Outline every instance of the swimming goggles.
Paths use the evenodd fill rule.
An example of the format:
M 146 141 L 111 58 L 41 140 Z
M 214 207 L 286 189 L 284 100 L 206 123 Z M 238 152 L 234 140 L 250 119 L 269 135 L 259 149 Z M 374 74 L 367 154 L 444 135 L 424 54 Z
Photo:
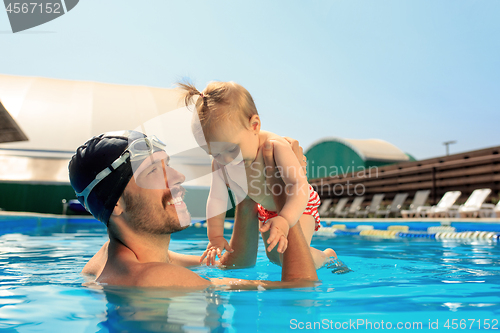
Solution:
M 132 141 L 125 149 L 123 153 L 110 165 L 97 174 L 94 180 L 82 191 L 76 194 L 77 197 L 84 197 L 84 207 L 90 212 L 87 200 L 90 193 L 98 183 L 102 181 L 106 177 L 123 164 L 130 158 L 130 162 L 142 160 L 158 151 L 165 151 L 166 145 L 153 135 Z

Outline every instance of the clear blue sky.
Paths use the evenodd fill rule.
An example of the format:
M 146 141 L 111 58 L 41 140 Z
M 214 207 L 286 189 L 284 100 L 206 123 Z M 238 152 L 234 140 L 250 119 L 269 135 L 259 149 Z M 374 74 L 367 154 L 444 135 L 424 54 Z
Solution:
M 328 136 L 357 139 L 377 138 L 389 141 L 419 159 L 445 154 L 443 141 L 458 140 L 451 148 L 452 153 L 500 145 L 498 130 L 500 122 L 500 0 L 396 0 L 256 1 L 168 1 L 164 0 L 120 1 L 82 0 L 72 11 L 53 21 L 21 33 L 11 34 L 6 12 L 0 10 L 0 73 L 138 85 L 169 87 L 182 77 L 189 77 L 201 88 L 211 80 L 235 81 L 246 87 L 254 97 L 265 129 L 296 138 L 306 148 L 315 140 Z

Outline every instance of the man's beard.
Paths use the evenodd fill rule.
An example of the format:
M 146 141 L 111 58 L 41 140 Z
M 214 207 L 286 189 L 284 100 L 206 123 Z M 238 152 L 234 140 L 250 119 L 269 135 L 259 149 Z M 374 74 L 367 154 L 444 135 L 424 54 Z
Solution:
M 160 207 L 156 207 L 142 196 L 132 196 L 124 192 L 123 196 L 126 206 L 126 212 L 130 215 L 133 226 L 138 232 L 155 235 L 166 234 L 171 234 L 185 229 L 190 225 L 182 226 L 179 222 L 178 214 L 169 214 L 166 210 L 168 199 L 168 195 L 165 193 L 162 198 L 162 210 Z M 189 212 L 185 212 L 189 216 Z

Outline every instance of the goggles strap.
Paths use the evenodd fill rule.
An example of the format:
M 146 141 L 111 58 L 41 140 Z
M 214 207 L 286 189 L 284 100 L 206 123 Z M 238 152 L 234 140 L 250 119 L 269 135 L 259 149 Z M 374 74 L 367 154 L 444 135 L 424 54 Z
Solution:
M 103 179 L 108 176 L 111 172 L 115 170 L 124 163 L 125 163 L 130 154 L 127 150 L 126 152 L 119 157 L 109 166 L 97 174 L 95 178 L 82 192 L 76 193 L 76 197 L 84 196 L 84 204 L 86 209 L 90 212 L 87 200 L 88 200 L 88 196 L 94 187 Z

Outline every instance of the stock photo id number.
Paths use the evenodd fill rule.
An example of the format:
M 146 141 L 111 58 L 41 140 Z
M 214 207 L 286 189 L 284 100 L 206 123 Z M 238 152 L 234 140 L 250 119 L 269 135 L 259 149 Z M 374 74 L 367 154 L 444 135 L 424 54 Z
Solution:
M 4 0 L 5 7 L 11 26 L 12 32 L 15 33 L 29 29 L 43 24 L 53 20 L 65 14 L 74 8 L 78 4 L 79 0 L 49 1 L 14 1 Z

